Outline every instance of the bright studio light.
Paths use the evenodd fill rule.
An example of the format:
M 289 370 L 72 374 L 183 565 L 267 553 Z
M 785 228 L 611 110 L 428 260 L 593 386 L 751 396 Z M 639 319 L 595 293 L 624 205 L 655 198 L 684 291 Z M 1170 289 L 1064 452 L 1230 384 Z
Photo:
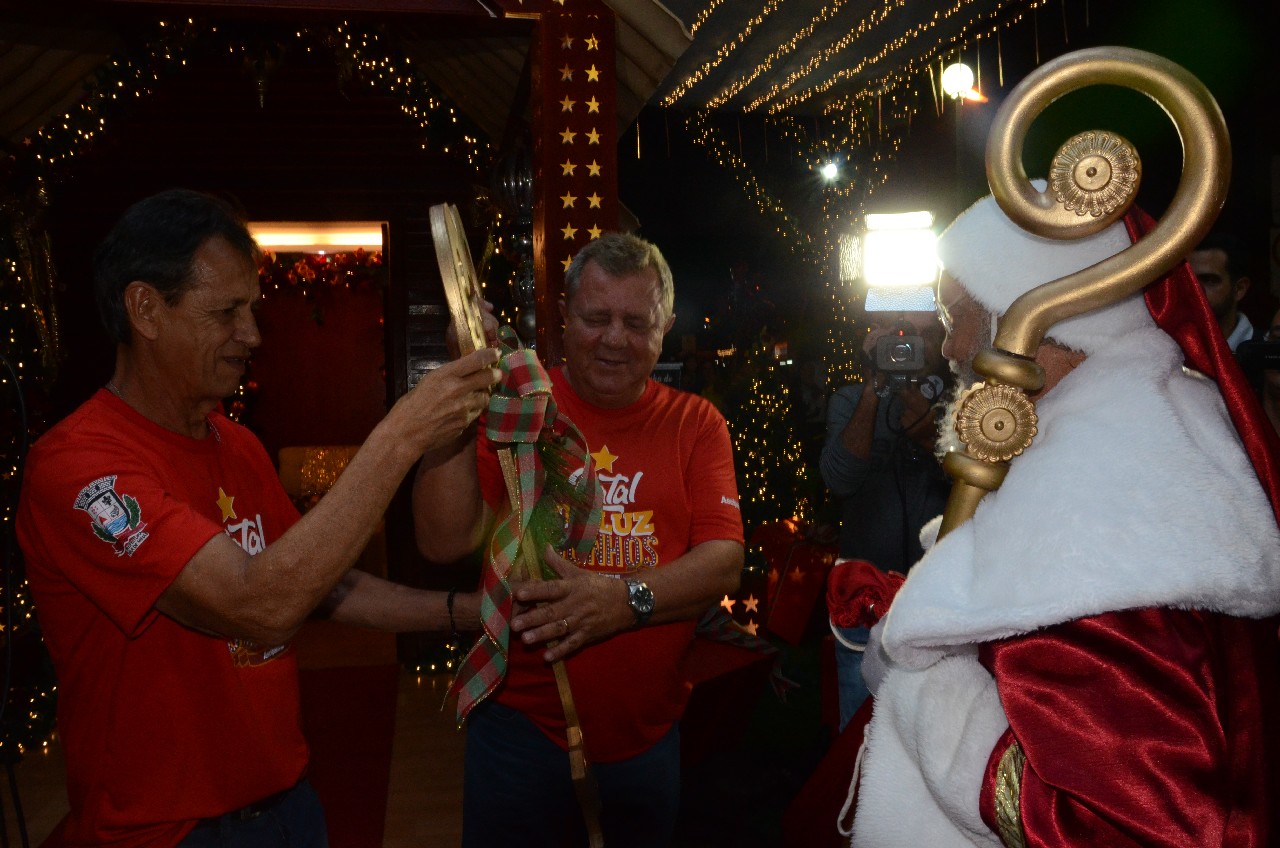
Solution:
M 867 311 L 928 311 L 934 308 L 933 286 L 937 276 L 936 234 L 932 230 L 933 216 L 929 211 L 899 214 L 871 214 L 866 217 L 867 230 L 862 239 L 861 274 L 867 288 L 864 304 Z
M 822 166 L 821 173 L 824 178 L 828 180 L 833 180 L 838 176 L 839 168 L 837 164 L 833 162 L 828 162 Z
M 862 275 L 869 287 L 906 287 L 932 284 L 937 274 L 936 236 L 932 229 L 932 214 L 928 212 L 913 212 L 900 215 L 867 215 L 868 230 L 863 238 Z

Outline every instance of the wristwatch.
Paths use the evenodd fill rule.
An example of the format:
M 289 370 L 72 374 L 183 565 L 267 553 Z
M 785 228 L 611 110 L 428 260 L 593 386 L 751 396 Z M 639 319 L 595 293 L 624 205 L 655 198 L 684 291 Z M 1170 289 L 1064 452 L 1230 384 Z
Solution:
M 643 582 L 631 577 L 627 577 L 623 579 L 627 585 L 628 597 L 628 604 L 634 615 L 637 626 L 642 626 L 647 623 L 654 609 L 654 596 L 650 588 Z

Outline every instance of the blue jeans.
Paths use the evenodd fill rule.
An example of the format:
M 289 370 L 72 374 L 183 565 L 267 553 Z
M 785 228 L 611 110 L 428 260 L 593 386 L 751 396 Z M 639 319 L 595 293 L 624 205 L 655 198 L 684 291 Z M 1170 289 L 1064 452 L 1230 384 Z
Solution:
M 587 845 L 581 810 L 572 782 L 567 753 L 543 734 L 526 715 L 490 701 L 476 708 L 467 719 L 463 799 L 463 848 L 489 848 L 518 845 L 522 848 L 560 848 Z M 670 844 L 678 815 L 680 792 L 680 739 L 677 725 L 649 749 L 631 759 L 613 763 L 593 763 L 589 766 L 599 791 L 604 842 L 610 848 L 654 848 Z
M 305 778 L 271 807 L 251 818 L 243 819 L 234 812 L 217 818 L 205 819 L 179 843 L 179 848 L 328 848 L 327 829 L 322 805 L 313 788 Z
M 839 723 L 838 728 L 841 732 L 855 713 L 870 695 L 869 689 L 862 675 L 863 652 L 849 649 L 838 640 L 835 647 L 839 704 Z M 865 648 L 869 638 L 870 628 L 864 627 L 838 628 L 838 636 L 848 642 Z

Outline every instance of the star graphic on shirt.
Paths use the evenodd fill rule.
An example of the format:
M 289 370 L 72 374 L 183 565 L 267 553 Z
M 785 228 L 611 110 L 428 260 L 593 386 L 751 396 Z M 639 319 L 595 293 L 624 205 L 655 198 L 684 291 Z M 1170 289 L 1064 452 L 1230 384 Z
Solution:
M 594 64 L 586 70 L 587 78 L 587 82 L 599 82 L 600 74 L 600 70 L 596 68 Z
M 759 601 L 752 595 L 750 595 L 743 601 L 746 612 L 758 612 L 758 605 Z
M 600 112 L 600 103 L 594 96 L 588 101 L 586 101 L 588 108 L 588 114 Z
M 731 615 L 736 602 L 727 595 L 725 595 L 719 605 L 727 611 Z
M 588 175 L 592 177 L 597 177 L 601 176 L 601 165 L 599 165 L 597 161 L 593 160 L 587 167 L 589 172 Z
M 606 445 L 602 445 L 601 449 L 591 455 L 597 466 L 601 470 L 608 473 L 612 473 L 612 468 L 613 464 L 618 457 L 610 453 Z
M 226 494 L 224 490 L 220 487 L 217 502 L 222 514 L 222 522 L 226 522 L 227 520 L 237 518 L 233 505 L 234 501 L 234 497 Z

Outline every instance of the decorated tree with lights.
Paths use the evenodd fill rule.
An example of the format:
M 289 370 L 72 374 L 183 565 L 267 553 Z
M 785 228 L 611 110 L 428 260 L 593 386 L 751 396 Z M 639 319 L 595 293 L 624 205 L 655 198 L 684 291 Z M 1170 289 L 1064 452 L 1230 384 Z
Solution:
M 738 400 L 730 404 L 728 422 L 734 446 L 742 514 L 747 537 L 762 524 L 794 517 L 806 517 L 813 507 L 806 483 L 807 467 L 793 411 L 792 367 L 776 361 L 772 341 L 763 340 L 745 354 L 744 362 L 731 395 Z

